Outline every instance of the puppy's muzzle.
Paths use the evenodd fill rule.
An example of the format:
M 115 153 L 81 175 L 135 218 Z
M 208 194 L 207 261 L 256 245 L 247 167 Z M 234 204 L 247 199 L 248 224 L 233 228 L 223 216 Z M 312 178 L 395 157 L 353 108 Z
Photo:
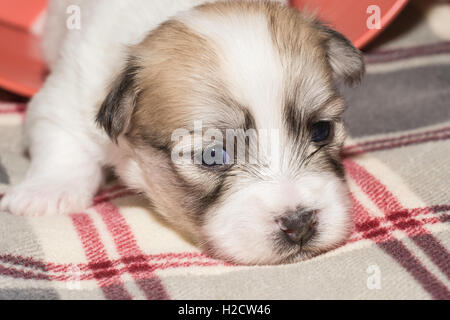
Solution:
M 302 208 L 298 208 L 298 209 L 294 211 L 290 211 L 286 212 L 283 216 L 275 220 L 279 227 L 281 231 L 289 241 L 295 244 L 303 245 L 307 243 L 313 237 L 316 232 L 317 216 L 317 210 L 310 210 Z

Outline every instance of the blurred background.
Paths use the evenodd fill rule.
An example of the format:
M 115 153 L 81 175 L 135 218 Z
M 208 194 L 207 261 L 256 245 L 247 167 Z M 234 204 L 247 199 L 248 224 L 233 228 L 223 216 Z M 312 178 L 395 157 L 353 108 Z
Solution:
M 314 12 L 320 18 L 331 25 L 344 34 L 359 48 L 368 53 L 378 50 L 403 48 L 409 46 L 430 44 L 448 40 L 450 31 L 448 1 L 440 0 L 384 0 L 380 1 L 366 0 L 291 0 L 291 5 L 303 10 Z M 1 99 L 24 101 L 38 90 L 45 78 L 46 69 L 39 46 L 39 36 L 42 32 L 45 22 L 47 0 L 0 0 L 0 95 Z

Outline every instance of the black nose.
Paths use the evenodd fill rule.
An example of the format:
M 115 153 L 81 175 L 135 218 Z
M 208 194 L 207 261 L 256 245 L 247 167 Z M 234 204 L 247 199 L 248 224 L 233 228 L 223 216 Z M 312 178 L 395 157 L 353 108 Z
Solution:
M 289 239 L 296 243 L 300 244 L 304 244 L 311 239 L 314 234 L 316 230 L 316 225 L 317 221 L 316 218 L 317 212 L 314 210 L 299 209 L 293 212 L 291 211 L 286 213 L 281 217 L 276 220 L 280 229 L 284 232 Z

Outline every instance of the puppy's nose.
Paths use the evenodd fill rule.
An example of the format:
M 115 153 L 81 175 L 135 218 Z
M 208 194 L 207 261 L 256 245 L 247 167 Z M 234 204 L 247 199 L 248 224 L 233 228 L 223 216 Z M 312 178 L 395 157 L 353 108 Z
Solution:
M 311 210 L 300 209 L 293 212 L 288 212 L 282 217 L 276 220 L 280 229 L 294 242 L 300 244 L 304 244 L 311 239 L 314 234 L 317 221 L 316 219 L 317 211 Z

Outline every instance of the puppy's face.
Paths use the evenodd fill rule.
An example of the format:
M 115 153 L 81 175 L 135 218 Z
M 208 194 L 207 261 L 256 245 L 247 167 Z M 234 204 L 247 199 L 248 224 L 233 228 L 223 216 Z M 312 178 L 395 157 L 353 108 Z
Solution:
M 348 197 L 339 156 L 345 137 L 341 116 L 345 106 L 335 87 L 335 80 L 358 81 L 365 70 L 360 53 L 341 35 L 291 9 L 273 3 L 235 2 L 204 5 L 163 24 L 133 50 L 126 68 L 118 78 L 100 110 L 97 120 L 118 145 L 122 155 L 117 162 L 117 171 L 129 185 L 147 194 L 157 211 L 177 227 L 193 236 L 202 247 L 214 256 L 238 263 L 255 264 L 270 264 L 296 261 L 334 247 L 346 239 L 351 228 Z M 184 132 L 188 138 L 179 139 L 177 132 Z M 184 154 L 182 162 L 176 157 Z

